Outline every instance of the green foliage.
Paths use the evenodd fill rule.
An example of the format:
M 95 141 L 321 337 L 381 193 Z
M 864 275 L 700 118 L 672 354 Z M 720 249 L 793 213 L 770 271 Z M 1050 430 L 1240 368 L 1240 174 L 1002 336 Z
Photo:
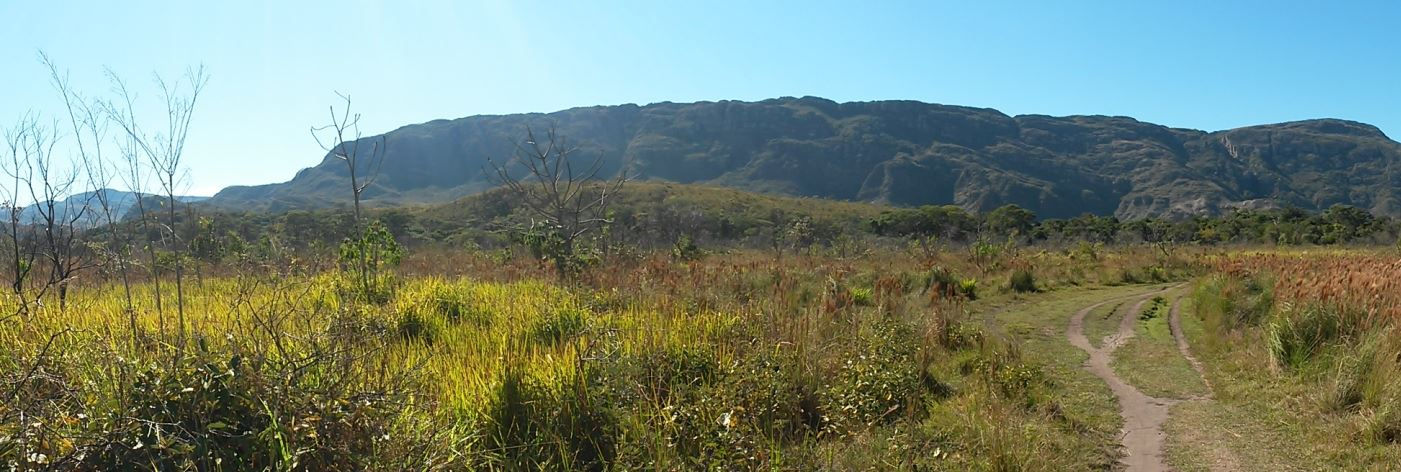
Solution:
M 233 468 L 259 470 L 343 470 L 373 467 L 376 452 L 383 452 L 387 434 L 401 413 L 381 394 L 361 396 L 353 390 L 317 389 L 313 384 L 285 384 L 286 379 L 260 360 L 215 353 L 202 345 L 199 350 L 165 365 L 130 366 L 136 370 L 119 408 L 97 415 L 89 426 L 99 445 L 77 459 L 83 464 L 76 468 L 93 470 L 178 469 L 219 470 Z
M 1009 281 L 1009 288 L 1016 292 L 1024 293 L 1037 292 L 1038 290 L 1033 272 L 1030 269 L 1024 268 L 1013 272 Z
M 1009 204 L 997 208 L 985 215 L 983 219 L 987 228 L 995 234 L 1004 234 L 1022 236 L 1028 236 L 1032 231 L 1036 223 L 1036 217 L 1035 213 L 1014 204 Z
M 927 288 L 942 297 L 962 297 L 970 300 L 976 299 L 978 281 L 973 278 L 961 278 L 945 266 L 934 266 L 928 272 L 925 277 L 927 281 Z
M 194 259 L 212 263 L 220 262 L 228 258 L 240 256 L 246 253 L 246 245 L 242 237 L 232 232 L 219 232 L 215 225 L 215 221 L 208 217 L 200 217 L 196 223 L 196 227 L 189 244 L 190 256 Z
M 411 341 L 418 341 L 431 344 L 437 335 L 439 329 L 435 323 L 416 311 L 410 311 L 400 315 L 395 326 L 395 330 L 401 338 Z
M 1002 256 L 1007 248 L 1003 246 L 981 238 L 972 244 L 969 248 L 971 259 L 979 268 L 986 270 L 996 268 Z
M 690 236 L 682 234 L 673 245 L 671 251 L 671 257 L 676 260 L 683 261 L 692 261 L 697 260 L 705 254 L 695 243 Z
M 873 290 L 870 288 L 858 287 L 854 287 L 849 290 L 852 304 L 859 306 L 869 306 L 873 304 Z
M 958 292 L 968 299 L 973 300 L 977 298 L 977 289 L 978 283 L 977 279 L 971 278 L 968 278 L 959 280 L 958 288 Z
M 960 207 L 951 205 L 937 206 L 930 205 L 912 209 L 887 210 L 868 222 L 868 227 L 876 234 L 890 236 L 939 236 L 952 240 L 964 240 L 975 231 L 978 225 L 977 218 Z
M 562 232 L 562 228 L 552 226 L 545 224 L 534 223 L 513 233 L 513 240 L 525 246 L 533 258 L 551 262 L 561 277 L 568 277 L 576 275 L 585 269 L 598 263 L 599 257 L 594 248 L 571 244 Z
M 403 250 L 383 223 L 375 220 L 367 226 L 363 234 L 358 237 L 345 239 L 341 244 L 339 258 L 342 269 L 352 273 L 356 277 L 353 298 L 382 303 L 388 300 L 394 281 L 387 269 L 399 263 L 403 255 Z
M 824 430 L 840 434 L 846 434 L 899 419 L 904 410 L 917 403 L 925 392 L 920 367 L 915 358 L 917 348 L 908 327 L 895 322 L 885 321 L 876 325 L 864 336 L 862 353 L 849 356 L 836 375 L 820 395 Z
M 1352 327 L 1345 324 L 1346 317 L 1342 316 L 1334 310 L 1315 305 L 1309 305 L 1300 308 L 1287 310 L 1278 314 L 1266 329 L 1266 341 L 1270 354 L 1279 365 L 1289 368 L 1299 368 L 1332 344 L 1342 341 L 1344 337 L 1350 334 Z

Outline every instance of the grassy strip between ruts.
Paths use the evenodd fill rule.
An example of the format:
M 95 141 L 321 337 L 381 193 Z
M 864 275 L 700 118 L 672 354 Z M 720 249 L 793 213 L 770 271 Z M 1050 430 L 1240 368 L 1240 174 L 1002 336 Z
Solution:
M 1102 347 L 1104 339 L 1118 330 L 1120 323 L 1121 317 L 1125 311 L 1131 309 L 1135 301 L 1131 300 L 1120 300 L 1103 305 L 1091 311 L 1084 319 L 1083 331 L 1088 341 L 1096 348 Z
M 1171 306 L 1170 297 L 1156 297 L 1146 303 L 1140 313 L 1127 314 L 1137 318 L 1134 329 L 1135 335 L 1123 346 L 1115 351 L 1111 365 L 1119 376 L 1145 394 L 1156 398 L 1185 399 L 1207 395 L 1207 389 L 1201 378 L 1186 359 L 1180 355 L 1170 330 L 1169 321 Z

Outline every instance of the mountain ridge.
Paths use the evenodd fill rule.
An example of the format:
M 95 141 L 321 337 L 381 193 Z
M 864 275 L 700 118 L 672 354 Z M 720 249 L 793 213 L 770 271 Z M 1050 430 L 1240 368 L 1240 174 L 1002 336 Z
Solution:
M 1046 217 L 1066 217 L 1088 212 L 1131 218 L 1150 216 L 1182 217 L 1285 205 L 1317 210 L 1336 204 L 1353 205 L 1380 214 L 1401 215 L 1401 175 L 1393 171 L 1401 146 L 1374 125 L 1330 118 L 1250 126 L 1212 132 L 1159 125 L 1124 116 L 1008 114 L 992 109 L 897 100 L 840 103 L 816 97 L 785 97 L 754 102 L 725 101 L 579 107 L 551 113 L 480 115 L 408 125 L 386 133 L 386 166 L 365 196 L 368 204 L 386 206 L 447 201 L 492 187 L 485 160 L 506 158 L 527 127 L 553 124 L 579 149 L 580 159 L 604 158 L 611 174 L 624 167 L 639 178 L 727 186 L 750 191 L 902 205 L 955 204 L 979 212 L 1013 202 Z M 344 164 L 329 155 L 284 183 L 223 189 L 208 202 L 216 206 L 273 211 L 334 206 L 346 200 Z
M 126 191 L 109 188 L 103 188 L 97 190 L 81 192 L 54 201 L 53 213 L 57 220 L 73 221 L 75 225 L 82 227 L 94 227 L 105 224 L 106 216 L 102 208 L 99 194 L 106 198 L 113 220 L 118 221 L 125 219 L 136 207 L 138 197 L 146 200 L 148 212 L 163 206 L 166 197 L 161 195 Z M 21 223 L 28 224 L 39 224 L 44 220 L 40 202 L 21 208 L 18 216 Z M 176 203 L 193 203 L 205 201 L 212 197 L 176 195 Z

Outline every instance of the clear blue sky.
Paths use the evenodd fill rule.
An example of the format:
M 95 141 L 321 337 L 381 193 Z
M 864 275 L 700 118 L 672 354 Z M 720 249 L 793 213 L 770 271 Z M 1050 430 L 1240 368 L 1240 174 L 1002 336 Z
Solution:
M 67 2 L 0 0 L 0 122 L 7 125 L 27 110 L 54 113 L 60 111 L 35 52 L 41 48 L 72 73 L 75 84 L 91 92 L 105 92 L 104 65 L 147 89 L 152 71 L 177 75 L 187 64 L 204 63 L 213 74 L 188 147 L 192 193 L 209 194 L 226 185 L 284 181 L 322 156 L 306 128 L 323 121 L 334 90 L 351 93 L 370 133 L 383 132 L 405 124 L 477 114 L 552 111 L 574 106 L 814 95 L 839 100 L 907 99 L 996 108 L 1010 114 L 1115 114 L 1175 126 L 1209 130 L 1316 117 L 1336 117 L 1374 123 L 1394 137 L 1401 137 L 1401 2 L 1178 1 L 996 2 L 637 1 L 633 2 L 415 1 Z

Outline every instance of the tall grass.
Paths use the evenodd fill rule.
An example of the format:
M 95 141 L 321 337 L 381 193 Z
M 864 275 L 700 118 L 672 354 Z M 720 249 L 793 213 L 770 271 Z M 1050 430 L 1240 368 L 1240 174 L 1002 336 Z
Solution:
M 969 298 L 996 296 L 997 287 L 978 289 L 966 280 L 1012 280 L 1011 268 L 1036 269 L 1038 290 L 1108 281 L 1121 268 L 1163 264 L 1151 251 L 1106 252 L 1092 261 L 1056 251 L 1014 255 L 1008 263 L 976 264 L 954 253 L 931 262 L 893 251 L 875 251 L 860 259 L 739 252 L 680 262 L 663 253 L 601 266 L 570 283 L 560 282 L 538 262 L 484 254 L 434 253 L 430 258 L 448 271 L 429 274 L 425 255 L 413 256 L 377 299 L 354 295 L 352 281 L 337 271 L 211 275 L 184 300 L 195 349 L 182 351 L 172 343 L 150 285 L 137 284 L 136 334 L 131 333 L 122 295 L 110 285 L 93 284 L 74 291 L 67 309 L 46 305 L 0 326 L 0 393 L 12 392 L 0 405 L 0 462 L 13 467 L 109 468 L 151 463 L 169 469 L 217 469 L 233 462 L 271 469 L 345 470 L 444 469 L 513 470 L 836 468 L 864 463 L 899 468 L 1075 468 L 1108 455 L 1059 410 L 1056 381 L 1010 342 L 986 334 L 967 314 Z
M 1401 381 L 1401 333 L 1396 328 L 1401 316 L 1396 281 L 1401 274 L 1401 263 L 1392 255 L 1367 252 L 1328 252 L 1287 254 L 1243 254 L 1217 260 L 1218 274 L 1199 283 L 1194 292 L 1197 313 L 1205 323 L 1211 348 L 1220 353 L 1239 353 L 1259 347 L 1265 364 L 1255 375 L 1266 373 L 1305 387 L 1314 396 L 1312 403 L 1318 414 L 1335 416 L 1351 430 L 1354 438 L 1379 445 L 1401 442 Z

